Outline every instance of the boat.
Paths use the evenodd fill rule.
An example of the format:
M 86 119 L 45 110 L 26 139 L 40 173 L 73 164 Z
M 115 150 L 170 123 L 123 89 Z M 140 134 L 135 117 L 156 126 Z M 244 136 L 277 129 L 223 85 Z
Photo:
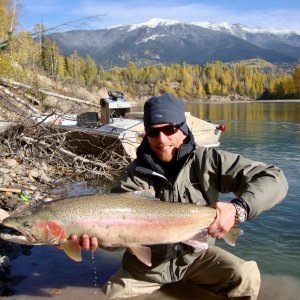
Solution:
M 98 112 L 86 112 L 78 115 L 72 114 L 68 115 L 62 114 L 55 114 L 35 117 L 36 121 L 51 128 L 52 131 L 64 132 L 69 147 L 75 148 L 76 152 L 93 155 L 102 154 L 105 152 L 114 151 L 128 156 L 132 159 L 136 158 L 136 150 L 145 135 L 143 120 L 143 112 L 132 112 L 130 103 L 124 97 L 123 92 L 113 91 L 108 92 L 109 98 L 100 98 L 100 119 Z M 194 136 L 197 144 L 206 147 L 215 147 L 219 146 L 221 133 L 225 130 L 225 126 L 212 123 L 193 116 L 188 112 L 186 112 L 186 121 Z

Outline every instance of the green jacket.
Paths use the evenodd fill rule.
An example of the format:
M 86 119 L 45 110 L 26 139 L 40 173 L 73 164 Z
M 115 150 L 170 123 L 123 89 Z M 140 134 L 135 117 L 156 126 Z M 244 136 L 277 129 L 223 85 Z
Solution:
M 247 159 L 239 155 L 220 150 L 198 147 L 188 155 L 175 180 L 172 184 L 162 175 L 152 170 L 140 165 L 140 160 L 133 161 L 127 168 L 113 188 L 111 192 L 126 192 L 140 190 L 148 190 L 154 192 L 156 197 L 164 201 L 190 203 L 195 203 L 203 205 L 211 205 L 217 202 L 219 193 L 234 193 L 238 198 L 242 198 L 248 206 L 248 219 L 251 219 L 283 200 L 287 193 L 288 185 L 285 177 L 278 167 Z M 195 248 L 180 243 L 172 245 L 159 245 L 151 246 L 152 256 L 152 267 L 147 267 L 126 250 L 123 260 L 123 267 L 138 279 L 164 283 L 181 280 L 187 267 L 199 254 Z

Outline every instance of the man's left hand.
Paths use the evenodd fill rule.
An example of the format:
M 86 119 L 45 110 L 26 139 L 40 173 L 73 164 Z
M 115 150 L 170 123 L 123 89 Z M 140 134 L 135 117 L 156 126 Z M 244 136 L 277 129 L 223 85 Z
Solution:
M 212 206 L 212 207 L 216 209 L 216 216 L 215 220 L 208 228 L 208 234 L 214 238 L 221 239 L 235 224 L 236 209 L 232 203 L 217 202 L 217 203 Z

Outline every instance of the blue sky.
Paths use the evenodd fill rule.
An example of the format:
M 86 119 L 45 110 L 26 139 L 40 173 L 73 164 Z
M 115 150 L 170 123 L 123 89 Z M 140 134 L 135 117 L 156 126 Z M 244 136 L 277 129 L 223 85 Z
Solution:
M 79 29 L 94 29 L 123 24 L 132 24 L 145 22 L 152 18 L 158 18 L 171 19 L 186 22 L 204 21 L 238 23 L 251 27 L 261 27 L 279 29 L 291 29 L 300 30 L 300 0 L 217 0 L 207 1 L 185 0 L 132 0 L 58 0 L 19 0 L 21 7 L 19 19 L 20 27 L 27 30 L 32 30 L 34 24 L 41 23 L 41 19 L 47 29 L 68 22 L 67 26 L 59 26 L 55 31 Z

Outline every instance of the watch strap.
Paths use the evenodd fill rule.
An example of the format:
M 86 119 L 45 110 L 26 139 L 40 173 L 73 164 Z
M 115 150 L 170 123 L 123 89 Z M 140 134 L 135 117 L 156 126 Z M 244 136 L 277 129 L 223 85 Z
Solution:
M 236 210 L 235 220 L 235 224 L 238 224 L 246 221 L 247 219 L 247 213 L 245 209 L 241 206 L 235 203 L 232 203 L 234 206 Z

